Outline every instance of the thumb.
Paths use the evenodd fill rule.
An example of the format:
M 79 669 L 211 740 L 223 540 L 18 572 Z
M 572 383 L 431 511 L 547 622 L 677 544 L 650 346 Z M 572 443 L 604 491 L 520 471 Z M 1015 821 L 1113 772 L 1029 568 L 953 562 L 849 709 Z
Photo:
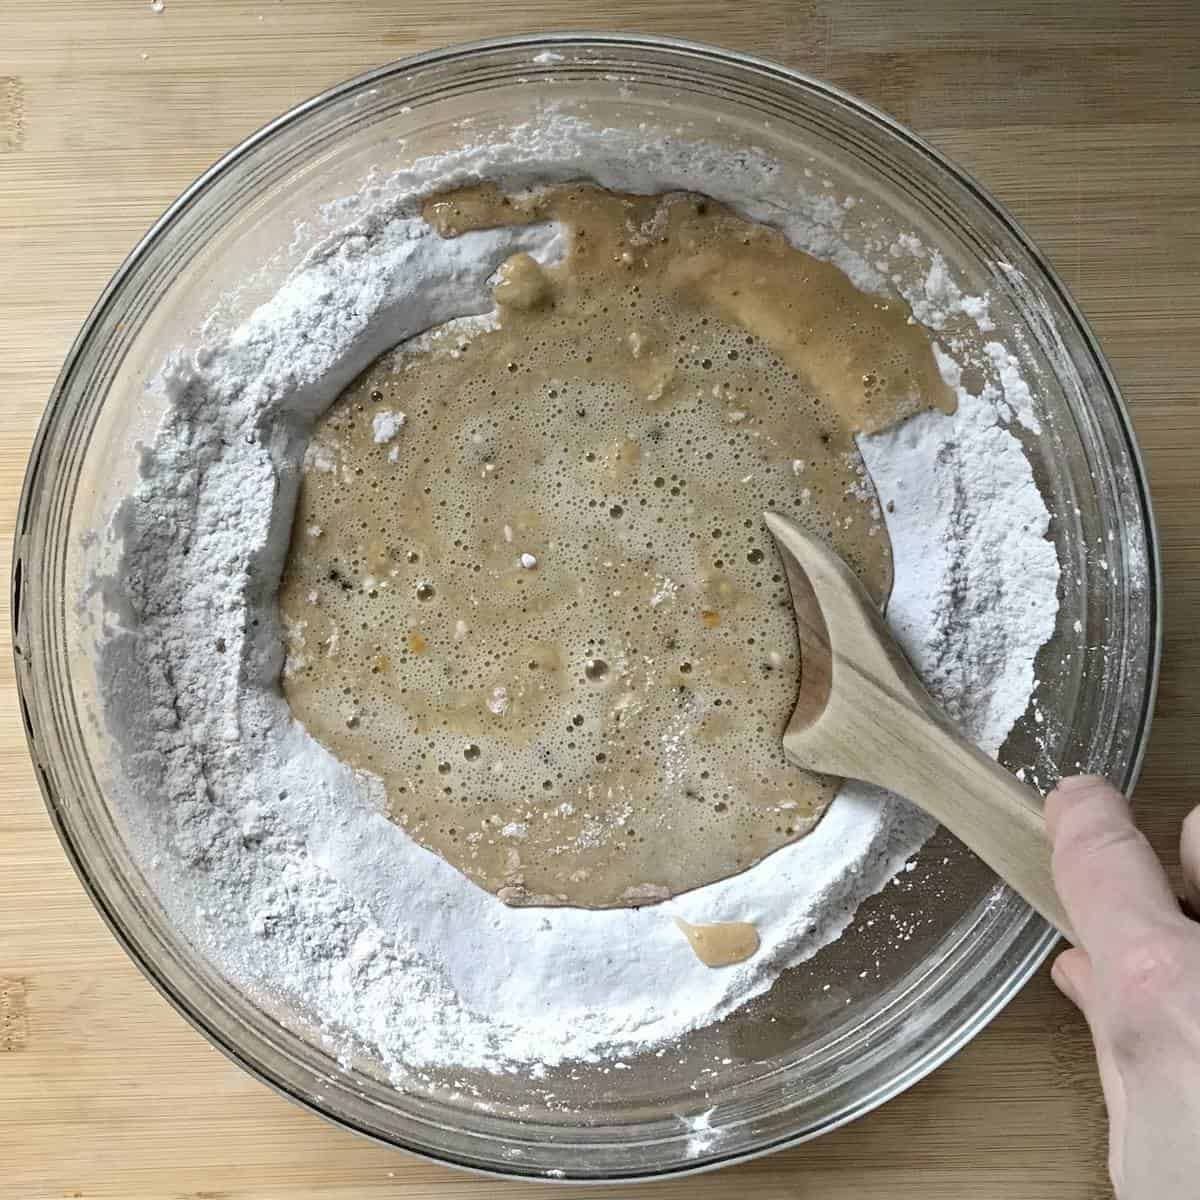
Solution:
M 1124 796 L 1104 780 L 1087 776 L 1064 779 L 1046 800 L 1046 821 L 1053 845 L 1052 864 L 1056 886 L 1082 945 L 1096 963 L 1136 947 L 1165 924 L 1179 920 L 1179 910 L 1160 862 L 1134 823 Z

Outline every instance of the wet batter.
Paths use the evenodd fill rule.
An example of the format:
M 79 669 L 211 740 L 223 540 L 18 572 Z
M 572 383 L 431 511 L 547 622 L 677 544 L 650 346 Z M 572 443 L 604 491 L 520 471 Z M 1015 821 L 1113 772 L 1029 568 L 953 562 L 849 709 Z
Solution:
M 299 720 L 341 759 L 383 778 L 392 816 L 413 837 L 508 902 L 610 906 L 653 902 L 740 871 L 815 826 L 838 783 L 786 764 L 779 741 L 794 701 L 800 664 L 787 586 L 760 512 L 777 508 L 828 538 L 880 600 L 891 587 L 890 547 L 854 438 L 931 407 L 953 408 L 925 334 L 904 304 L 858 293 L 840 271 L 791 247 L 782 236 L 697 195 L 634 197 L 577 184 L 515 199 L 485 187 L 433 199 L 425 215 L 444 237 L 499 224 L 554 220 L 566 229 L 566 256 L 550 268 L 517 255 L 496 278 L 497 317 L 448 324 L 378 360 L 323 416 L 310 448 L 280 600 L 288 651 L 283 688 Z

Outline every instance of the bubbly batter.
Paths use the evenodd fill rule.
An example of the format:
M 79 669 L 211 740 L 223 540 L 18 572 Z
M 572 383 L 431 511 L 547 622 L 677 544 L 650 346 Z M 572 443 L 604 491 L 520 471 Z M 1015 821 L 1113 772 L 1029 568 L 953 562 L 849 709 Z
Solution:
M 495 282 L 496 318 L 456 321 L 381 358 L 327 411 L 312 440 L 280 598 L 288 651 L 283 687 L 296 716 L 341 759 L 383 778 L 392 816 L 413 837 L 508 902 L 606 907 L 656 901 L 740 871 L 815 826 L 838 784 L 787 765 L 779 740 L 795 699 L 799 660 L 787 586 L 760 512 L 774 507 L 827 537 L 881 601 L 891 588 L 891 556 L 872 487 L 852 439 L 931 407 L 953 409 L 926 336 L 903 303 L 860 294 L 838 270 L 793 248 L 778 234 L 697 195 L 623 196 L 580 184 L 515 199 L 485 187 L 433 199 L 424 212 L 444 237 L 500 224 L 555 220 L 568 234 L 565 258 L 548 268 L 521 254 L 507 261 Z

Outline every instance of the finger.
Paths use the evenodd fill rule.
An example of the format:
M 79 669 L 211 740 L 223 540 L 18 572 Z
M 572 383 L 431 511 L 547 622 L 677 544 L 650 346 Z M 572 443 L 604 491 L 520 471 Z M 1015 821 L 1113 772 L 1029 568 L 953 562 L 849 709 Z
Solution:
M 1053 981 L 1062 993 L 1083 1012 L 1087 1012 L 1092 989 L 1092 967 L 1086 952 L 1078 948 L 1073 948 L 1059 954 L 1052 965 L 1051 974 Z
M 1097 1038 L 1093 1029 L 1101 1085 L 1109 1120 L 1109 1171 L 1114 1182 L 1124 1196 L 1123 1182 L 1125 1171 L 1124 1162 L 1128 1125 L 1128 1102 L 1124 1079 L 1116 1062 L 1111 1048 L 1106 1039 Z
M 1094 1041 L 1100 1078 L 1110 1123 L 1110 1166 L 1115 1178 L 1119 1178 L 1123 1167 L 1123 1151 L 1127 1104 L 1123 1079 L 1114 1059 L 1110 1041 L 1104 1031 L 1104 1021 L 1095 988 L 1092 964 L 1086 952 L 1079 948 L 1071 948 L 1058 955 L 1052 966 L 1052 979 L 1065 996 L 1080 1009 L 1087 1021 Z
M 1200 806 L 1196 806 L 1184 821 L 1181 839 L 1181 860 L 1183 873 L 1185 897 L 1194 919 L 1200 920 Z
M 1140 944 L 1146 936 L 1165 922 L 1178 921 L 1178 906 L 1162 868 L 1148 842 L 1133 823 L 1125 797 L 1104 780 L 1087 776 L 1065 779 L 1046 800 L 1046 819 L 1053 845 L 1052 867 L 1056 886 L 1080 940 L 1094 962 Z

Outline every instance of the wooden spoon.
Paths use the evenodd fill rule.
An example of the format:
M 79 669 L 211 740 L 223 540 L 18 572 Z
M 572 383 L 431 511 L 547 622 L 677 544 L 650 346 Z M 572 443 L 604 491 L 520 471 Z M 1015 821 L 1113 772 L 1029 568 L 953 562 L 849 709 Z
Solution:
M 782 741 L 789 760 L 809 770 L 875 784 L 906 797 L 943 824 L 1064 935 L 1075 940 L 1051 877 L 1050 846 L 1038 797 L 990 757 L 966 740 L 935 703 L 918 679 L 859 580 L 829 547 L 777 513 L 763 514 L 783 557 L 797 619 L 802 659 L 799 699 Z

